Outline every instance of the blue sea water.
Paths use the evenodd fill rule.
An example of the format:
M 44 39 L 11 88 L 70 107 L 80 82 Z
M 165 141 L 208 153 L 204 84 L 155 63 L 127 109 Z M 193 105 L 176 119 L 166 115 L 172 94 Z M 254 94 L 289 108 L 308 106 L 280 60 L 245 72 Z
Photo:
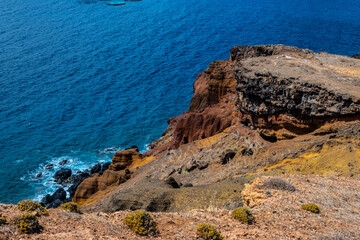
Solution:
M 360 52 L 360 1 L 326 0 L 224 0 L 220 1 L 198 0 L 144 0 L 140 2 L 128 2 L 122 7 L 107 6 L 104 2 L 92 0 L 2 0 L 0 4 L 0 203 L 15 203 L 24 199 L 40 199 L 44 194 L 52 192 L 57 186 L 50 180 L 55 171 L 60 168 L 56 163 L 64 159 L 71 161 L 63 167 L 70 167 L 76 171 L 111 159 L 113 152 L 104 150 L 108 148 L 121 149 L 136 144 L 144 151 L 148 143 L 159 138 L 167 126 L 167 119 L 187 110 L 192 94 L 192 86 L 197 74 L 205 69 L 211 61 L 229 58 L 229 48 L 235 45 L 254 44 L 275 44 L 280 43 L 318 51 L 322 50 L 332 53 L 350 55 Z M 44 171 L 43 166 L 52 162 L 57 167 L 51 171 Z M 38 179 L 33 178 L 39 171 L 45 174 Z

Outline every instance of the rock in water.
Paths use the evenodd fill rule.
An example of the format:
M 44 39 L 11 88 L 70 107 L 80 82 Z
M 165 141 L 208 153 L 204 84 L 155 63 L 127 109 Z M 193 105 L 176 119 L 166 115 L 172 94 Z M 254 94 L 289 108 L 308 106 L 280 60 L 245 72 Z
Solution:
M 54 165 L 53 164 L 49 164 L 44 167 L 45 170 L 49 170 L 53 169 Z
M 61 168 L 60 170 L 55 173 L 53 177 L 57 183 L 61 184 L 62 183 L 71 176 L 72 172 L 71 169 Z
M 92 167 L 90 171 L 92 173 L 90 174 L 99 173 L 101 171 L 102 167 L 100 163 L 98 163 Z
M 68 163 L 68 159 L 67 161 L 66 159 L 59 162 L 60 167 L 61 166 L 64 165 Z
M 65 190 L 61 187 L 57 189 L 54 194 L 50 195 L 51 194 L 48 194 L 44 197 L 42 199 L 40 203 L 47 208 L 55 208 L 61 205 L 66 199 L 66 194 Z
M 352 57 L 356 59 L 360 59 L 360 53 L 358 54 L 356 54 L 352 56 Z
M 59 188 L 58 188 L 52 196 L 52 199 L 56 200 L 57 199 L 62 200 L 60 201 L 64 201 L 66 198 L 66 194 L 65 190 L 61 187 Z
M 103 172 L 108 169 L 111 164 L 111 162 L 107 162 L 103 164 L 102 167 L 101 171 Z

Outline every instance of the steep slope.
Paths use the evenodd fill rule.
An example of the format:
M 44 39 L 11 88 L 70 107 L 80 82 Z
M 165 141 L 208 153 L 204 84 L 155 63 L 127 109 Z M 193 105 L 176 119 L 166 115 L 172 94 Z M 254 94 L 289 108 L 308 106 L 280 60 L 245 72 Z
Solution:
M 231 48 L 229 60 L 212 63 L 204 73 L 199 74 L 194 85 L 194 94 L 189 110 L 181 115 L 169 120 L 169 126 L 161 138 L 151 144 L 152 149 L 138 157 L 119 170 L 109 169 L 102 176 L 97 175 L 85 180 L 79 187 L 74 199 L 83 206 L 85 211 L 115 211 L 123 209 L 146 209 L 150 211 L 187 211 L 193 208 L 205 208 L 212 207 L 229 209 L 237 207 L 243 204 L 233 192 L 242 190 L 244 184 L 255 175 L 276 175 L 290 173 L 320 174 L 330 176 L 358 177 L 360 172 L 360 60 L 347 57 L 309 51 L 281 45 L 268 45 L 264 46 L 240 46 Z M 108 182 L 108 171 L 123 171 L 128 174 L 126 178 L 120 176 Z M 169 185 L 169 178 L 174 178 L 175 182 L 186 187 L 175 188 Z M 101 182 L 101 188 L 94 188 L 94 182 Z M 125 151 L 120 151 L 116 155 L 124 155 Z M 113 165 L 118 161 L 114 156 Z

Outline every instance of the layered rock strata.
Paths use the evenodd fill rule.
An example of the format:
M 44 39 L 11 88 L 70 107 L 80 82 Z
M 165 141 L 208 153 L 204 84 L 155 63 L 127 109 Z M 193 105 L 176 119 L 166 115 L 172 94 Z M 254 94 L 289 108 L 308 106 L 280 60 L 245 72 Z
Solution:
M 120 184 L 125 182 L 131 178 L 132 172 L 128 169 L 133 163 L 142 159 L 142 154 L 140 154 L 138 148 L 134 146 L 132 148 L 121 151 L 116 152 L 109 167 L 109 169 L 104 171 L 102 175 L 95 173 L 90 177 L 86 179 L 78 186 L 74 196 L 73 201 L 80 203 L 87 199 L 93 195 L 100 192 L 108 189 L 114 186 L 118 186 Z
M 76 193 L 74 200 L 88 207 L 83 208 L 89 211 L 115 211 L 121 209 L 145 209 L 151 211 L 173 211 L 190 210 L 185 206 L 202 207 L 193 202 L 202 202 L 205 207 L 215 206 L 222 208 L 242 205 L 231 198 L 233 192 L 242 189 L 229 184 L 230 188 L 216 187 L 224 182 L 250 178 L 254 174 L 281 174 L 286 172 L 311 173 L 318 171 L 325 175 L 337 175 L 355 177 L 360 173 L 360 96 L 360 60 L 352 58 L 324 53 L 314 53 L 310 51 L 281 45 L 264 45 L 260 46 L 238 46 L 231 49 L 229 60 L 211 63 L 208 69 L 198 75 L 194 87 L 194 95 L 190 104 L 189 110 L 179 116 L 169 119 L 169 126 L 161 138 L 151 144 L 152 149 L 142 155 L 133 149 L 117 152 L 108 171 L 101 176 L 95 175 L 83 182 Z M 172 189 L 166 182 L 178 182 L 180 188 Z M 197 192 L 202 192 L 201 196 L 191 195 L 193 185 Z

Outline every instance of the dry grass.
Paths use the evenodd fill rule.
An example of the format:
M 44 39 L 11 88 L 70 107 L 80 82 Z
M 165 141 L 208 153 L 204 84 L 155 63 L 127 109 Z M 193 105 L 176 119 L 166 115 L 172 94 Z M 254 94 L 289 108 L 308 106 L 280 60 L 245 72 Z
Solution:
M 111 214 L 99 213 L 86 213 L 81 215 L 57 209 L 50 209 L 48 217 L 40 217 L 39 222 L 44 227 L 41 233 L 29 236 L 20 233 L 9 225 L 0 226 L 0 239 L 92 239 L 184 239 L 189 240 L 196 239 L 196 229 L 199 224 L 206 222 L 216 227 L 226 239 L 306 239 L 332 239 L 336 240 L 345 239 L 360 239 L 360 185 L 360 180 L 335 177 L 306 176 L 284 175 L 281 179 L 292 184 L 298 190 L 294 191 L 287 191 L 276 189 L 271 189 L 271 197 L 266 196 L 263 188 L 257 187 L 274 178 L 265 176 L 255 180 L 245 190 L 252 199 L 254 207 L 250 209 L 256 221 L 252 225 L 242 224 L 231 216 L 231 211 L 215 209 L 207 210 L 193 210 L 189 212 L 165 213 L 152 213 L 153 218 L 157 222 L 160 233 L 158 237 L 141 237 L 132 232 L 123 222 L 123 219 L 130 211 L 122 211 Z M 10 219 L 18 211 L 15 206 L 7 205 L 0 205 L 0 213 Z M 302 210 L 301 205 L 310 202 L 315 202 L 321 209 L 321 213 L 315 214 Z

